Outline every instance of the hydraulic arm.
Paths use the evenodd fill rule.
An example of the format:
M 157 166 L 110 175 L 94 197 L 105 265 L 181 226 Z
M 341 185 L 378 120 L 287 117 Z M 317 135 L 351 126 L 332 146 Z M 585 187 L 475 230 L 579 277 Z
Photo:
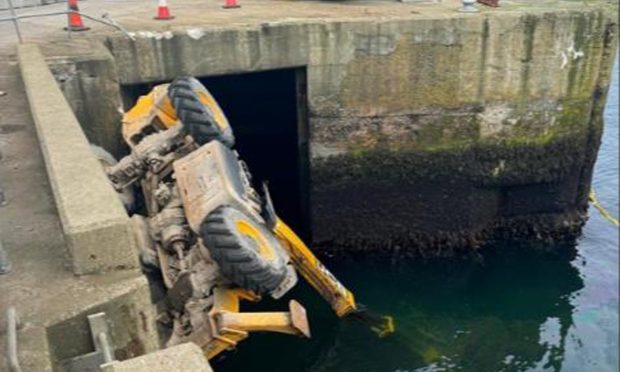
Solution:
M 312 287 L 328 302 L 336 313 L 338 317 L 345 317 L 358 309 L 353 294 L 346 288 L 339 281 L 316 257 L 291 228 L 278 218 L 274 228 L 274 232 L 281 240 L 285 242 L 284 246 L 288 253 L 295 267 Z
M 358 306 L 353 295 L 318 259 L 288 225 L 278 218 L 274 228 L 274 233 L 282 240 L 296 269 L 304 278 L 331 306 L 338 317 L 349 317 L 366 324 L 380 337 L 385 337 L 395 331 L 394 319 L 390 316 L 375 314 Z

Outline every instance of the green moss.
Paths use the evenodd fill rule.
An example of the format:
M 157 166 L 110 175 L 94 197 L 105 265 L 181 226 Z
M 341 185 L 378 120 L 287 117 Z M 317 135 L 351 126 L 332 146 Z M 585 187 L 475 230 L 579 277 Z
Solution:
M 436 148 L 446 148 L 461 147 L 466 144 L 474 143 L 479 139 L 480 127 L 479 122 L 475 115 L 469 116 L 447 116 L 442 120 L 432 125 L 428 125 L 417 133 L 417 141 L 419 146 L 429 149 Z
M 521 112 L 517 109 L 514 115 L 505 119 L 503 125 L 506 129 L 496 134 L 483 137 L 480 136 L 482 122 L 480 117 L 475 114 L 463 115 L 447 115 L 434 122 L 421 123 L 406 136 L 396 138 L 387 136 L 379 129 L 367 134 L 364 141 L 351 141 L 347 148 L 349 154 L 354 157 L 363 157 L 373 152 L 400 153 L 408 153 L 425 152 L 430 153 L 467 151 L 472 148 L 483 148 L 487 146 L 494 146 L 500 148 L 510 148 L 524 146 L 545 146 L 566 138 L 581 139 L 575 142 L 581 145 L 581 141 L 587 136 L 592 108 L 590 100 L 565 100 L 560 103 L 544 109 L 533 109 L 526 112 Z
M 423 149 L 358 149 L 354 154 L 344 154 L 314 161 L 312 175 L 313 184 L 328 187 L 359 182 L 369 182 L 375 184 L 388 184 L 416 179 L 431 179 L 437 177 L 449 177 L 455 181 L 466 180 L 481 185 L 548 182 L 560 179 L 580 165 L 585 155 L 585 133 L 558 136 L 553 134 L 537 137 L 536 141 L 531 140 L 519 142 L 514 140 L 508 141 L 482 142 L 471 143 L 458 141 L 443 145 L 430 146 Z
M 526 221 L 515 230 L 510 230 L 508 235 L 541 236 L 541 231 L 548 231 L 552 234 L 559 231 L 555 221 L 569 221 L 566 228 L 568 233 L 574 232 L 580 221 L 576 208 L 576 186 L 583 182 L 580 173 L 585 164 L 588 150 L 583 136 L 563 136 L 554 138 L 544 145 L 536 144 L 478 143 L 455 149 L 437 150 L 395 150 L 383 149 L 365 150 L 354 156 L 346 154 L 313 160 L 311 172 L 311 188 L 313 235 L 314 243 L 327 242 L 326 246 L 342 246 L 357 250 L 367 247 L 430 247 L 437 250 L 433 255 L 451 254 L 450 246 L 470 247 L 490 238 L 485 226 L 491 226 L 503 216 L 523 216 Z M 547 227 L 530 229 L 537 225 L 530 216 L 549 213 Z M 556 214 L 565 212 L 571 215 L 556 218 Z
M 521 118 L 515 123 L 513 131 L 509 138 L 501 142 L 509 145 L 534 144 L 540 145 L 544 145 L 548 144 L 557 138 L 565 136 L 584 137 L 587 130 L 590 111 L 590 102 L 562 105 L 562 110 L 554 112 L 544 111 L 537 111 L 531 112 L 523 118 Z
M 592 107 L 592 102 L 590 100 L 581 102 L 569 101 L 565 101 L 562 105 L 562 110 L 558 119 L 558 130 L 564 133 L 582 131 L 588 128 Z
M 353 141 L 347 144 L 347 152 L 354 157 L 364 156 L 367 152 L 380 151 L 404 152 L 409 151 L 441 151 L 466 147 L 476 143 L 480 137 L 480 122 L 476 115 L 446 115 L 432 122 L 419 124 L 417 128 L 411 129 L 406 136 L 397 137 L 393 135 L 387 135 L 378 128 L 366 133 L 363 140 Z M 412 118 L 412 122 L 418 122 L 419 118 Z

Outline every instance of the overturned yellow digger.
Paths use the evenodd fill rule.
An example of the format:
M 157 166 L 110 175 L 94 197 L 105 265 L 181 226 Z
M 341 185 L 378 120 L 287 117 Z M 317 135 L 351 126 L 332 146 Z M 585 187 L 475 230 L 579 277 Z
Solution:
M 234 347 L 252 331 L 268 331 L 311 337 L 305 310 L 297 301 L 290 301 L 287 312 L 240 312 L 240 300 L 258 301 L 263 294 L 279 299 L 297 283 L 297 272 L 329 303 L 340 318 L 354 314 L 359 318 L 359 310 L 353 295 L 321 263 L 296 234 L 276 215 L 267 186 L 263 183 L 260 195 L 254 188 L 250 171 L 233 148 L 235 140 L 226 116 L 206 88 L 194 77 L 179 77 L 171 83 L 157 86 L 124 115 L 122 133 L 132 152 L 117 162 L 99 148 L 95 149 L 114 188 L 118 191 L 127 210 L 131 214 L 143 269 L 149 279 L 157 302 L 161 327 L 169 346 L 191 341 L 199 345 L 209 358 Z M 393 324 L 388 317 L 375 318 L 373 329 L 381 335 L 393 332 Z

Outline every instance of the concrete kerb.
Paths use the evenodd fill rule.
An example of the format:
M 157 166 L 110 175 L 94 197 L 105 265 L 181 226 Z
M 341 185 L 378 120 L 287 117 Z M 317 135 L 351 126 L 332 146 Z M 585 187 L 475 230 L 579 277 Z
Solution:
M 49 179 L 69 250 L 73 272 L 77 275 L 98 273 L 113 270 L 136 269 L 139 265 L 133 237 L 128 217 L 118 197 L 101 170 L 100 165 L 91 152 L 89 144 L 73 112 L 59 88 L 44 59 L 37 45 L 31 44 L 18 45 L 18 53 L 21 72 L 44 158 Z

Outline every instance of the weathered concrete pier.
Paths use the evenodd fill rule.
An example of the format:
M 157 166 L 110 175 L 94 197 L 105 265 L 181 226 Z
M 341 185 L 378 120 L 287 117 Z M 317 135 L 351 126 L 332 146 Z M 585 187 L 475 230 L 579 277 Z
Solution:
M 154 10 L 143 4 L 104 0 L 81 3 L 81 11 L 95 16 L 107 11 L 132 37 L 95 23 L 91 31 L 66 37 L 59 18 L 23 20 L 22 29 L 27 44 L 17 48 L 10 24 L 0 22 L 0 78 L 12 106 L 0 115 L 0 149 L 6 156 L 0 167 L 9 205 L 0 209 L 0 234 L 13 263 L 13 276 L 0 277 L 1 311 L 16 304 L 28 325 L 21 332 L 21 354 L 33 370 L 62 370 L 63 362 L 91 351 L 85 315 L 104 310 L 113 321 L 112 331 L 118 359 L 125 359 L 157 349 L 159 343 L 146 281 L 136 269 L 136 257 L 119 245 L 131 240 L 120 206 L 102 174 L 92 175 L 78 159 L 88 156 L 87 140 L 122 156 L 126 151 L 120 138 L 120 115 L 154 84 L 188 73 L 201 79 L 220 102 L 236 132 L 239 151 L 259 178 L 270 180 L 277 211 L 318 248 L 331 253 L 396 252 L 405 256 L 441 256 L 470 251 L 497 238 L 544 242 L 576 238 L 586 217 L 587 196 L 602 130 L 602 113 L 618 38 L 617 7 L 606 1 L 579 2 L 569 1 L 504 1 L 499 9 L 482 7 L 478 14 L 457 13 L 460 1 L 447 0 L 440 3 L 344 2 L 245 0 L 239 10 L 226 10 L 214 2 L 183 0 L 172 4 L 174 22 L 153 21 Z M 45 7 L 64 10 L 65 3 Z
M 260 111 L 259 104 L 225 92 L 219 97 L 242 138 L 251 132 L 256 143 L 270 138 L 288 150 L 295 163 L 285 164 L 240 141 L 244 156 L 267 170 L 261 175 L 272 180 L 277 194 L 295 193 L 278 206 L 312 237 L 315 246 L 331 250 L 345 247 L 348 251 L 399 248 L 403 253 L 448 254 L 458 248 L 470 249 L 497 236 L 548 241 L 576 237 L 584 220 L 590 180 L 601 132 L 600 118 L 616 46 L 617 24 L 613 8 L 602 1 L 586 8 L 571 2 L 528 4 L 516 1 L 476 14 L 457 13 L 458 3 L 411 5 L 389 3 L 339 4 L 279 3 L 276 10 L 262 2 L 250 3 L 238 15 L 217 11 L 204 18 L 181 21 L 189 27 L 161 26 L 144 20 L 123 22 L 134 32 L 135 41 L 119 33 L 102 37 L 102 42 L 81 40 L 79 57 L 49 49 L 51 67 L 90 139 L 120 154 L 122 150 L 118 135 L 119 107 L 131 104 L 147 85 L 187 73 L 203 78 L 218 76 L 217 85 L 234 85 L 257 96 L 272 94 L 268 86 L 280 86 L 298 97 L 294 100 L 273 93 L 281 103 L 270 108 L 288 116 L 286 124 Z M 260 84 L 243 74 L 262 71 L 274 73 Z M 279 183 L 278 173 L 296 172 L 300 175 Z M 254 120 L 235 113 L 253 106 Z M 291 181 L 299 184 L 298 190 L 290 190 Z

